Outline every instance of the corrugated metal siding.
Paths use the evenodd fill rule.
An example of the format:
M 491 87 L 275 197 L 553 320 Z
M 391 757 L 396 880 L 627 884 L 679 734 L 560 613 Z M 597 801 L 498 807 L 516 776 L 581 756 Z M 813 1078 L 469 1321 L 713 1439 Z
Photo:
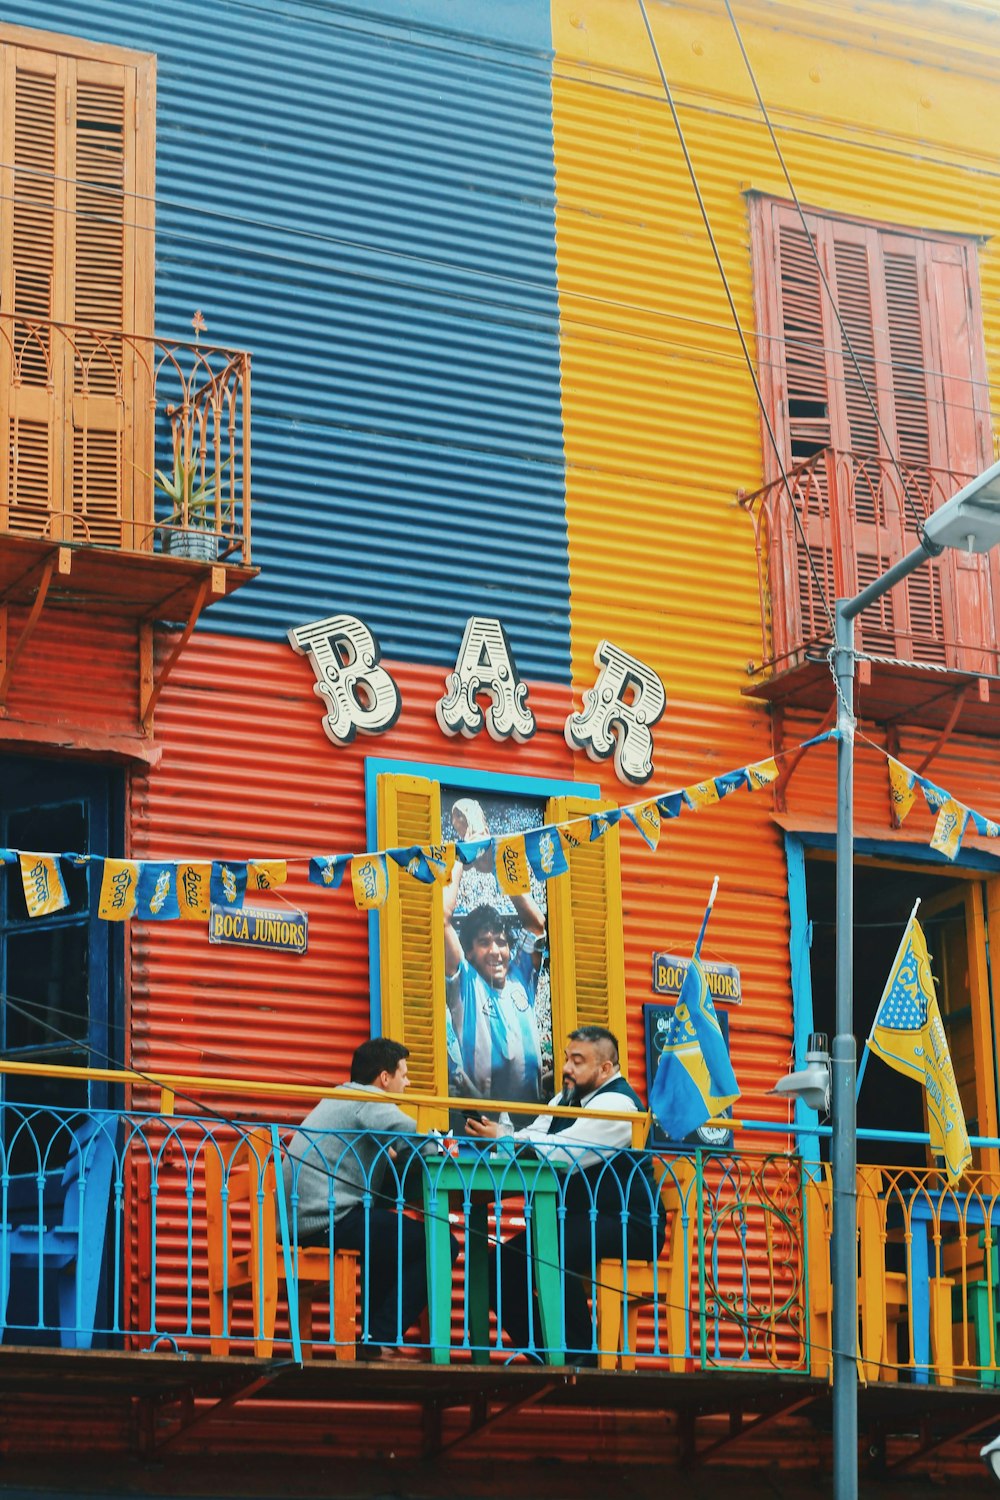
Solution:
M 33 724 L 58 732 L 65 730 L 67 742 L 94 734 L 123 737 L 140 745 L 137 631 L 134 622 L 77 611 L 47 607 L 15 665 L 6 706 L 6 721 L 25 734 Z M 25 624 L 27 610 L 12 608 L 9 620 L 8 650 L 15 648 Z M 6 741 L 0 724 L 0 746 Z M 16 752 L 16 741 L 9 746 Z
M 363 615 L 389 655 L 433 662 L 455 652 L 467 614 L 503 612 L 523 672 L 562 682 L 569 679 L 567 574 L 555 274 L 548 15 L 530 0 L 495 7 L 380 4 L 354 9 L 178 3 L 165 10 L 122 3 L 88 6 L 85 22 L 69 0 L 12 0 L 4 19 L 157 53 L 157 329 L 186 338 L 195 306 L 203 309 L 210 339 L 253 351 L 254 558 L 264 570 L 255 586 L 205 614 L 205 628 L 274 639 L 289 623 L 345 609 Z

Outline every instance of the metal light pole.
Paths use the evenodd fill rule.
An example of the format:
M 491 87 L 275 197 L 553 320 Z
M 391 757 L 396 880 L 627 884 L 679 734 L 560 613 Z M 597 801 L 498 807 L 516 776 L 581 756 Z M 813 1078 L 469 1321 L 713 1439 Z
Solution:
M 831 1251 L 833 1362 L 833 1475 L 835 1500 L 858 1500 L 857 1414 L 856 1055 L 853 1008 L 853 915 L 854 625 L 855 618 L 922 564 L 949 547 L 983 554 L 1000 541 L 1000 462 L 967 485 L 927 518 L 918 546 L 855 597 L 836 601 L 833 663 L 837 697 L 836 950 L 836 1031 L 831 1050 L 832 1168 L 833 1213 Z

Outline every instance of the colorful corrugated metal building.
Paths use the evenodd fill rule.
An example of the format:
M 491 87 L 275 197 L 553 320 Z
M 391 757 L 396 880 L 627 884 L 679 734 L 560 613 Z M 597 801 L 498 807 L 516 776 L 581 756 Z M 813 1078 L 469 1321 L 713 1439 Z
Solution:
M 997 14 L 984 0 L 818 4 L 808 0 L 529 0 L 195 5 L 8 0 L 0 35 L 0 845 L 153 861 L 288 860 L 288 882 L 266 900 L 309 913 L 305 954 L 208 944 L 205 922 L 103 922 L 82 885 L 67 914 L 31 920 L 9 869 L 0 892 L 1 1050 L 6 1060 L 183 1075 L 204 1107 L 247 1112 L 261 1103 L 252 1082 L 288 1086 L 283 1115 L 296 1118 L 295 1087 L 338 1081 L 369 1029 L 402 1036 L 423 1090 L 447 1092 L 439 894 L 394 869 L 381 915 L 309 881 L 309 859 L 454 839 L 453 804 L 463 799 L 517 829 L 681 789 L 778 755 L 778 783 L 665 819 L 656 852 L 624 821 L 548 886 L 552 1048 L 573 1023 L 611 1021 L 624 1032 L 629 1077 L 645 1095 L 654 953 L 690 954 L 713 877 L 721 884 L 705 954 L 740 969 L 743 1003 L 726 1009 L 744 1116 L 785 1125 L 789 1107 L 768 1093 L 817 1031 L 832 1032 L 834 747 L 796 748 L 833 725 L 828 609 L 909 550 L 928 511 L 995 460 L 1000 196 Z M 863 1042 L 913 899 L 922 896 L 959 1088 L 973 1135 L 1000 1131 L 991 955 L 1000 951 L 996 846 L 970 824 L 956 859 L 929 848 L 935 813 L 918 806 L 901 828 L 891 804 L 887 755 L 997 820 L 1000 561 L 948 555 L 862 619 L 857 774 L 857 1032 Z M 326 734 L 316 675 L 288 632 L 344 616 L 370 631 L 401 706 L 379 733 Z M 437 713 L 471 618 L 501 621 L 536 724 L 531 736 L 445 733 Z M 619 776 L 613 754 L 573 748 L 564 731 L 609 658 L 605 642 L 622 655 L 624 712 L 642 702 L 642 667 L 666 692 L 646 779 Z M 924 1131 L 921 1090 L 873 1065 L 858 1102 L 861 1126 Z M 5 1101 L 106 1105 L 112 1084 L 5 1076 Z M 607 1456 L 662 1457 L 661 1439 L 629 1427 L 621 1394 L 607 1404 Z M 190 1296 L 182 1230 L 160 1253 L 157 1294 L 164 1319 Z M 167 551 L 197 513 L 198 492 L 223 546 L 203 559 Z M 929 1164 L 923 1145 L 877 1142 L 860 1148 L 871 1162 Z M 378 1417 L 338 1426 L 344 1451 L 377 1451 Z M 143 1246 L 136 1231 L 123 1302 L 143 1304 Z M 817 1118 L 800 1105 L 798 1148 L 818 1160 Z M 350 699 L 356 719 L 376 712 L 370 673 Z M 737 1135 L 737 1147 L 789 1149 L 792 1137 Z M 528 1453 L 552 1419 L 512 1427 Z M 354 665 L 334 627 L 330 670 Z M 302 1407 L 295 1441 L 320 1443 Z M 942 1450 L 942 1464 L 965 1465 L 968 1446 Z M 974 1166 L 995 1172 L 997 1150 L 981 1147 Z M 249 1080 L 246 1091 L 219 1093 L 212 1080 Z M 282 1416 L 258 1431 L 279 1447 Z M 161 1212 L 185 1215 L 166 1187 Z

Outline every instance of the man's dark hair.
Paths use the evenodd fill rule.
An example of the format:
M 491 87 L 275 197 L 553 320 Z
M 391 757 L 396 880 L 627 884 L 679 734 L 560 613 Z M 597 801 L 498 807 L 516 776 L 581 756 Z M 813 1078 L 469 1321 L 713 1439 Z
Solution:
M 461 920 L 459 936 L 466 957 L 470 952 L 474 942 L 482 933 L 491 932 L 504 935 L 510 943 L 510 933 L 507 920 L 496 908 L 489 904 L 482 904 L 471 911 Z
M 409 1056 L 409 1049 L 402 1044 L 389 1038 L 377 1037 L 364 1042 L 354 1052 L 351 1065 L 350 1079 L 351 1083 L 372 1084 L 383 1071 L 394 1075 L 401 1061 Z
M 610 1059 L 616 1067 L 619 1062 L 619 1053 L 617 1037 L 609 1030 L 595 1025 L 588 1025 L 576 1029 L 569 1034 L 569 1040 L 577 1040 L 592 1044 L 605 1044 L 610 1052 Z

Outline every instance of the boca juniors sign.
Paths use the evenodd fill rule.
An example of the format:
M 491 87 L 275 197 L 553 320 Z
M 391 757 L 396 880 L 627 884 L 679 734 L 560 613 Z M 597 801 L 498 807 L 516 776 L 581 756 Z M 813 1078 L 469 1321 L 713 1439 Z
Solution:
M 306 953 L 308 937 L 308 918 L 306 912 L 285 908 L 244 906 L 237 909 L 224 908 L 213 904 L 210 908 L 208 934 L 210 943 L 224 944 L 302 953 Z
M 742 1003 L 741 978 L 739 969 L 735 965 L 724 963 L 713 963 L 702 960 L 708 988 L 714 1003 L 738 1005 Z M 652 964 L 652 988 L 655 994 L 679 995 L 690 960 L 667 953 L 654 953 Z

